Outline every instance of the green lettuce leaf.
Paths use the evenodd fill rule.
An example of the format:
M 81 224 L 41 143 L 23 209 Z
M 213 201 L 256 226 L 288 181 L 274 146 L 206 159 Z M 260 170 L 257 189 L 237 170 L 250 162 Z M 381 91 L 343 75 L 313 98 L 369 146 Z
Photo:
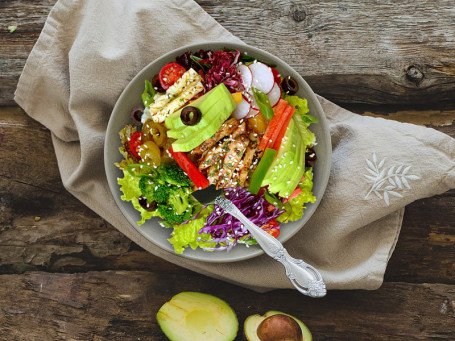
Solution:
M 307 146 L 312 146 L 315 141 L 315 135 L 307 127 L 312 123 L 317 123 L 318 121 L 314 116 L 307 114 L 309 111 L 307 101 L 306 99 L 303 99 L 297 96 L 286 95 L 284 98 L 288 103 L 296 108 L 293 118 L 299 129 L 303 142 Z
M 308 202 L 313 203 L 316 201 L 316 197 L 312 194 L 313 182 L 313 177 L 312 168 L 310 167 L 304 173 L 305 177 L 303 181 L 299 185 L 302 191 L 299 195 L 292 199 L 287 202 L 284 206 L 285 212 L 276 219 L 280 222 L 294 221 L 299 220 L 303 215 L 305 207 L 304 205 L 308 203 Z
M 154 99 L 153 99 L 157 92 L 153 87 L 152 83 L 150 81 L 146 80 L 145 81 L 145 87 L 141 97 L 143 102 L 145 108 L 146 107 L 147 108 L 150 104 L 154 102 Z
M 141 213 L 141 220 L 136 223 L 140 226 L 147 220 L 155 216 L 161 217 L 158 211 L 148 211 L 142 208 L 139 202 L 139 198 L 141 195 L 141 191 L 139 187 L 139 178 L 134 176 L 125 169 L 123 171 L 124 177 L 118 179 L 118 184 L 121 186 L 120 189 L 123 193 L 121 197 L 122 200 L 132 202 L 133 206 L 137 210 Z
M 177 255 L 183 253 L 184 249 L 189 246 L 194 250 L 198 247 L 212 247 L 216 246 L 216 243 L 210 243 L 201 241 L 197 241 L 198 237 L 204 240 L 210 240 L 211 236 L 208 234 L 199 234 L 198 232 L 204 225 L 208 216 L 212 213 L 213 209 L 213 205 L 212 205 L 205 208 L 199 215 L 196 219 L 192 220 L 185 224 L 176 226 L 173 231 L 171 237 L 168 241 L 174 246 L 174 250 Z

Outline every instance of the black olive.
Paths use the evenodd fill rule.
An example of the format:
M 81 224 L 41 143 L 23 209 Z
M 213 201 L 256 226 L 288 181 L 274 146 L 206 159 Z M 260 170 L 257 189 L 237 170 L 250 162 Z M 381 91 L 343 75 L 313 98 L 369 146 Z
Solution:
M 186 106 L 188 107 L 183 108 L 180 115 L 182 122 L 186 125 L 190 126 L 195 125 L 201 120 L 202 116 L 202 115 L 199 109 L 195 107 L 191 106 Z
M 281 86 L 285 93 L 288 94 L 292 95 L 298 92 L 299 88 L 299 86 L 296 80 L 289 76 L 288 76 L 284 78 L 281 84 Z
M 165 92 L 165 90 L 161 85 L 158 74 L 156 74 L 152 79 L 152 87 L 158 92 Z
M 317 156 L 314 150 L 315 149 L 309 148 L 306 153 L 305 156 L 305 166 L 308 167 L 314 167 L 315 164 L 317 160 Z
M 146 198 L 144 196 L 140 196 L 139 199 L 139 203 L 141 206 L 143 208 L 148 211 L 153 211 L 157 209 L 157 202 L 155 201 L 150 202 L 152 203 L 148 203 Z
M 132 109 L 131 113 L 131 117 L 134 123 L 137 124 L 141 124 L 141 116 L 142 118 L 144 108 L 142 107 L 136 107 Z

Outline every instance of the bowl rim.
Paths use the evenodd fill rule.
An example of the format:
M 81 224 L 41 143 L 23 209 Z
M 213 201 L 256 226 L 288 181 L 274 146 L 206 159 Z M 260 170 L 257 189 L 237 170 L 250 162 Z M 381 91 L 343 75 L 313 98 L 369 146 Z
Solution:
M 321 193 L 313 204 L 306 211 L 302 218 L 295 222 L 300 225 L 284 238 L 277 237 L 283 243 L 289 240 L 297 233 L 301 230 L 314 213 L 319 205 L 326 190 L 330 174 L 332 159 L 332 150 L 328 122 L 323 109 L 316 95 L 302 76 L 283 60 L 264 50 L 242 43 L 227 41 L 204 41 L 183 46 L 170 51 L 153 60 L 140 70 L 128 83 L 118 98 L 110 116 L 106 130 L 104 150 L 104 165 L 110 191 L 113 196 L 116 203 L 123 215 L 134 229 L 144 238 L 161 249 L 172 254 L 188 259 L 211 263 L 225 263 L 241 261 L 254 258 L 265 253 L 260 247 L 246 247 L 247 252 L 243 255 L 233 257 L 229 257 L 229 252 L 225 252 L 227 257 L 219 259 L 210 259 L 211 252 L 204 252 L 208 257 L 196 256 L 189 246 L 182 254 L 176 254 L 148 236 L 137 224 L 136 220 L 126 211 L 125 204 L 131 205 L 131 203 L 121 200 L 118 194 L 119 186 L 116 181 L 117 177 L 114 173 L 116 168 L 109 153 L 107 146 L 112 143 L 111 139 L 119 132 L 112 132 L 114 122 L 115 114 L 127 97 L 130 90 L 137 81 L 142 78 L 147 71 L 155 65 L 162 63 L 169 63 L 170 57 L 182 54 L 187 51 L 195 51 L 200 49 L 213 50 L 219 50 L 225 47 L 247 50 L 248 54 L 253 55 L 256 53 L 266 56 L 267 59 L 273 61 L 280 67 L 291 71 L 291 72 L 306 93 L 305 98 L 313 103 L 318 113 L 319 124 L 322 128 L 323 138 L 326 142 L 325 152 L 326 156 L 325 160 L 326 164 L 323 171 L 323 176 L 318 179 L 318 185 L 321 189 Z M 115 144 L 119 146 L 120 142 Z

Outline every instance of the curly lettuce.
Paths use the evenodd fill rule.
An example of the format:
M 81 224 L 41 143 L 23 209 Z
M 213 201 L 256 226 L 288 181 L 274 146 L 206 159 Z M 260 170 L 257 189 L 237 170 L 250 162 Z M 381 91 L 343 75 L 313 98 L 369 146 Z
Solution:
M 205 248 L 209 247 L 213 247 L 217 244 L 204 241 L 205 240 L 210 240 L 211 238 L 210 234 L 203 233 L 199 235 L 199 230 L 204 226 L 206 222 L 206 218 L 212 213 L 213 209 L 213 205 L 204 208 L 196 219 L 191 220 L 185 224 L 178 225 L 174 226 L 174 230 L 171 235 L 171 238 L 167 240 L 173 245 L 175 253 L 179 254 L 183 253 L 184 249 L 189 246 L 194 250 L 198 247 Z
M 306 170 L 304 174 L 304 179 L 298 184 L 302 192 L 294 198 L 291 199 L 283 205 L 285 212 L 277 218 L 277 221 L 282 222 L 295 221 L 301 219 L 304 213 L 305 204 L 310 203 L 315 203 L 316 199 L 312 192 L 313 184 L 313 176 L 312 169 L 311 167 Z
M 120 189 L 123 193 L 121 197 L 122 200 L 131 202 L 136 210 L 140 212 L 141 216 L 141 220 L 136 223 L 140 226 L 145 223 L 146 220 L 156 216 L 162 217 L 161 216 L 158 211 L 148 211 L 143 208 L 139 203 L 139 197 L 142 195 L 139 186 L 139 178 L 134 176 L 129 172 L 125 169 L 123 169 L 124 177 L 122 178 L 118 178 L 118 184 L 121 186 Z

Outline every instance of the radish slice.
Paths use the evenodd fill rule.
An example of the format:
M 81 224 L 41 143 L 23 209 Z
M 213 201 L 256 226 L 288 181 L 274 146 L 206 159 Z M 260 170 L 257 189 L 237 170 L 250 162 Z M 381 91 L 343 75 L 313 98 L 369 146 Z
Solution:
M 277 104 L 281 97 L 281 88 L 276 82 L 272 89 L 267 95 L 269 99 L 271 106 L 273 107 Z
M 259 109 L 257 109 L 251 108 L 249 112 L 246 117 L 247 118 L 251 118 L 255 116 L 259 113 Z
M 251 104 L 251 107 L 255 109 L 255 110 L 259 110 L 259 107 L 255 99 L 254 95 L 250 89 L 249 91 L 245 92 L 244 92 L 243 96 L 243 100 L 244 100 Z
M 245 100 L 241 100 L 243 101 L 239 103 L 237 103 L 236 107 L 232 113 L 231 115 L 232 117 L 237 119 L 241 119 L 248 115 L 250 111 L 251 107 L 251 104 Z
M 251 71 L 252 75 L 252 86 L 265 93 L 267 93 L 271 91 L 275 83 L 273 73 L 270 67 L 260 62 L 255 62 L 248 66 Z
M 238 70 L 242 78 L 242 84 L 244 87 L 245 88 L 250 88 L 252 83 L 253 78 L 252 73 L 248 66 L 247 66 L 243 64 L 238 67 Z

